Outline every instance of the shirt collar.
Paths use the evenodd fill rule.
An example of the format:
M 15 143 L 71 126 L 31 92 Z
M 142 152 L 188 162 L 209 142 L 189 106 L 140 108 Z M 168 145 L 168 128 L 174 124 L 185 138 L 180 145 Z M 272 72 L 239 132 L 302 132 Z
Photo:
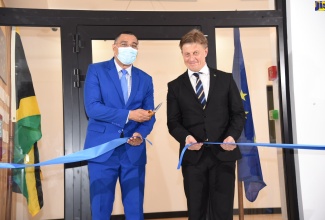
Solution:
M 201 70 L 199 72 L 204 75 L 209 75 L 209 69 L 206 63 Z M 193 74 L 193 73 L 197 73 L 195 72 L 194 72 L 189 69 L 188 70 L 188 74 L 190 78 Z
M 118 64 L 114 58 L 114 61 L 118 74 L 122 69 Z M 132 65 L 129 66 L 129 67 L 124 70 L 127 70 L 128 73 L 131 77 L 131 73 Z

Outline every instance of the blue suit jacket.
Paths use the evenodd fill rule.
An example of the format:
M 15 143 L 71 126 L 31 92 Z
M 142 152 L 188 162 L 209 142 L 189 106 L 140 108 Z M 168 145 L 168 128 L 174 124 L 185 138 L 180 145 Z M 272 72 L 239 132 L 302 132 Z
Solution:
M 92 64 L 89 65 L 86 77 L 84 91 L 84 102 L 86 113 L 89 118 L 85 143 L 84 147 L 85 149 L 96 146 L 120 137 L 122 131 L 125 137 L 131 137 L 134 132 L 139 132 L 145 139 L 152 129 L 155 121 L 154 115 L 148 122 L 139 123 L 131 120 L 126 123 L 129 112 L 129 110 L 141 109 L 150 110 L 154 109 L 153 86 L 152 77 L 141 70 L 132 66 L 132 84 L 131 91 L 127 104 L 124 103 L 123 95 L 120 82 L 113 58 L 108 61 Z M 146 153 L 145 140 L 141 145 L 136 147 L 126 144 L 127 155 L 132 163 L 138 165 L 146 163 Z M 111 155 L 112 151 L 92 160 L 98 162 L 106 161 Z

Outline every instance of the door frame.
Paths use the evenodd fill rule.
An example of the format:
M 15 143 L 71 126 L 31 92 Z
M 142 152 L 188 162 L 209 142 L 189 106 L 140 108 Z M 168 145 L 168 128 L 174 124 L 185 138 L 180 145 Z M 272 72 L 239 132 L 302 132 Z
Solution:
M 282 121 L 282 143 L 293 143 L 291 107 L 290 105 L 288 51 L 287 38 L 286 15 L 286 2 L 283 0 L 275 0 L 276 10 L 252 11 L 238 11 L 178 12 L 139 12 L 117 11 L 91 11 L 69 10 L 0 8 L 0 25 L 7 26 L 60 27 L 61 33 L 62 69 L 63 79 L 64 133 L 65 154 L 69 154 L 78 150 L 73 146 L 83 146 L 80 142 L 80 125 L 79 118 L 80 90 L 73 86 L 78 80 L 78 75 L 75 70 L 78 66 L 79 60 L 76 52 L 83 47 L 81 41 L 78 40 L 77 27 L 81 25 L 121 26 L 125 25 L 134 26 L 141 26 L 145 27 L 150 26 L 200 26 L 202 31 L 213 39 L 215 39 L 215 28 L 230 27 L 276 27 L 277 31 L 277 50 L 280 92 L 280 110 Z M 294 150 L 284 149 L 283 155 L 285 186 L 287 210 L 288 219 L 299 219 L 299 213 L 294 155 Z M 65 207 L 65 215 L 79 216 L 82 201 L 78 197 L 74 197 L 73 209 Z M 206 61 L 212 66 L 216 66 L 216 60 L 215 41 L 209 41 L 209 47 L 214 48 L 209 50 L 209 55 Z M 71 175 L 78 175 L 79 170 L 71 174 L 69 167 L 75 167 L 78 169 L 79 165 L 84 165 L 79 163 L 66 166 L 65 178 Z M 71 187 L 70 183 L 65 185 L 65 191 L 68 192 L 67 187 Z M 72 196 L 66 194 L 65 197 Z

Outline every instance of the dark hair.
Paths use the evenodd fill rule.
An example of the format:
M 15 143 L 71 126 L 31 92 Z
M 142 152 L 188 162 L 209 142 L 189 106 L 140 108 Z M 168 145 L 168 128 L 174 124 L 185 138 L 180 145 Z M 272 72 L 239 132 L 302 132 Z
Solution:
M 132 35 L 136 37 L 136 38 L 138 42 L 138 38 L 133 32 L 129 31 L 124 31 L 120 32 L 116 37 L 115 36 L 114 43 L 116 43 L 119 37 L 123 34 Z
M 182 49 L 182 47 L 184 44 L 191 43 L 197 43 L 203 45 L 204 47 L 208 47 L 208 41 L 207 39 L 201 31 L 197 29 L 192 29 L 192 30 L 185 34 L 181 39 L 179 45 L 180 49 Z

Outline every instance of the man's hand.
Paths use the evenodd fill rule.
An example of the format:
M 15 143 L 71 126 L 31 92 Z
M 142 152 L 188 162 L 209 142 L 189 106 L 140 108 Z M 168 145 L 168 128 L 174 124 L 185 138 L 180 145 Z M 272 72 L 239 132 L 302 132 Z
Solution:
M 153 110 L 148 110 L 148 112 L 151 118 L 155 113 Z
M 137 109 L 135 110 L 131 110 L 129 116 L 129 118 L 127 119 L 132 120 L 137 122 L 141 122 L 139 123 L 150 120 L 153 114 L 152 114 L 147 110 L 141 109 Z
M 204 143 L 197 143 L 197 142 L 193 136 L 189 135 L 186 138 L 185 143 L 186 145 L 190 144 L 194 144 L 192 145 L 187 149 L 190 150 L 200 150 L 203 144 Z
M 224 144 L 219 145 L 226 151 L 230 151 L 234 150 L 237 146 L 234 144 L 225 144 L 228 143 L 235 143 L 235 139 L 234 141 L 233 137 L 229 136 L 223 141 Z
M 137 146 L 141 144 L 143 141 L 142 135 L 140 133 L 136 132 L 132 134 L 134 135 L 128 139 L 127 143 L 133 146 Z

